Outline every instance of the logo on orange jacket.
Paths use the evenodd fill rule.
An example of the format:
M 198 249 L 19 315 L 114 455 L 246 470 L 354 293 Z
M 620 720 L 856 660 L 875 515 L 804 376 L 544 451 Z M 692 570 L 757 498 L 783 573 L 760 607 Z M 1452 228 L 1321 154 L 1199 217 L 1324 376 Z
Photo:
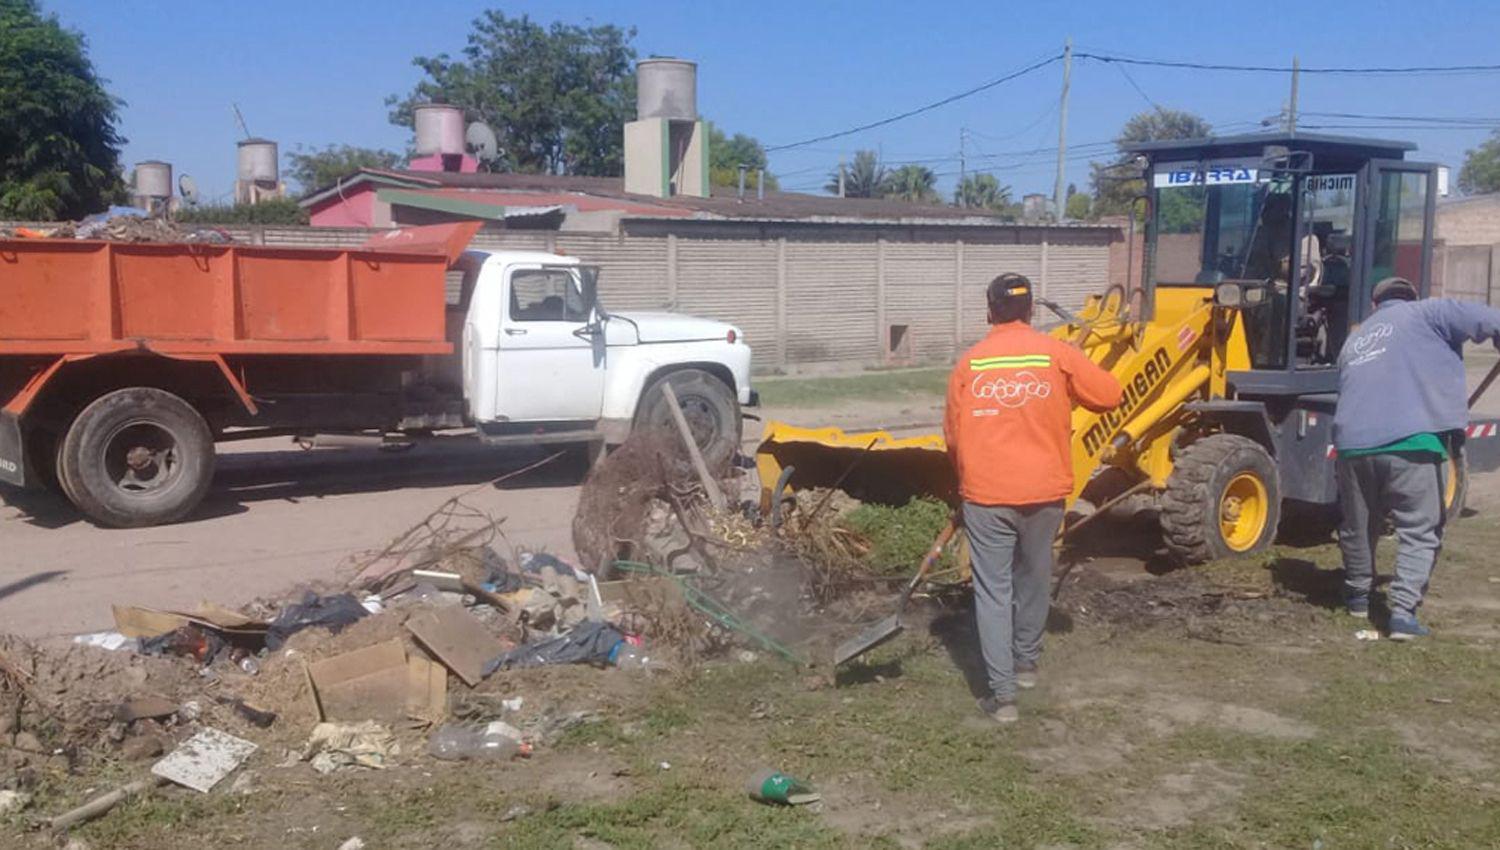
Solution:
M 1052 392 L 1052 384 L 1028 370 L 1007 374 L 1002 372 L 991 375 L 977 375 L 970 388 L 975 398 L 984 401 L 991 400 L 1003 407 L 1010 408 L 1022 407 L 1032 400 L 1048 398 Z M 975 415 L 985 415 L 979 411 L 975 411 Z

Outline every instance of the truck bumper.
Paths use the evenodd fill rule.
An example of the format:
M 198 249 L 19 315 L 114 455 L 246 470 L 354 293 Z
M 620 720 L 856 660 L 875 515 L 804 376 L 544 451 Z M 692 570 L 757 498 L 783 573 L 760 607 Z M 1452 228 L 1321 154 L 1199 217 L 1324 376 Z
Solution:
M 0 411 L 0 481 L 22 487 L 27 485 L 24 443 L 19 418 L 11 413 Z

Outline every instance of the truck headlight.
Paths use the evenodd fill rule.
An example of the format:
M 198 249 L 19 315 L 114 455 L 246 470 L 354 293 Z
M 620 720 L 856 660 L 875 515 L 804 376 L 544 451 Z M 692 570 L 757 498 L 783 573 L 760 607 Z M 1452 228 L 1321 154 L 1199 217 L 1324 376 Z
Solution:
M 1214 296 L 1214 303 L 1221 307 L 1236 308 L 1241 306 L 1243 298 L 1243 291 L 1238 283 L 1222 283 L 1215 287 Z

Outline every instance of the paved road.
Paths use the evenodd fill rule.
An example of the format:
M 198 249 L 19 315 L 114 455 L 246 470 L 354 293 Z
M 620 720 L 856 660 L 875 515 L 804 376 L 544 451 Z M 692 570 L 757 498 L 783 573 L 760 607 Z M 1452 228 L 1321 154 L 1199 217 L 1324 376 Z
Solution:
M 52 496 L 0 489 L 0 631 L 34 637 L 66 635 L 112 627 L 111 603 L 188 607 L 205 598 L 234 606 L 305 581 L 334 579 L 340 563 L 353 554 L 378 548 L 452 496 L 472 490 L 466 502 L 505 519 L 504 530 L 514 545 L 572 555 L 570 524 L 583 468 L 566 458 L 494 488 L 483 484 L 546 456 L 537 450 L 487 450 L 460 439 L 430 443 L 404 455 L 367 450 L 301 451 L 282 438 L 224 445 L 214 492 L 194 520 L 173 526 L 123 531 L 98 528 L 79 518 L 64 502 Z M 837 424 L 846 428 L 937 422 L 940 400 L 890 404 L 852 403 L 821 411 L 768 411 L 763 415 L 805 424 Z M 1475 501 L 1493 504 L 1500 495 L 1500 474 L 1476 480 Z M 1471 380 L 1477 381 L 1495 357 L 1471 357 Z M 1483 413 L 1500 416 L 1499 386 L 1480 406 Z

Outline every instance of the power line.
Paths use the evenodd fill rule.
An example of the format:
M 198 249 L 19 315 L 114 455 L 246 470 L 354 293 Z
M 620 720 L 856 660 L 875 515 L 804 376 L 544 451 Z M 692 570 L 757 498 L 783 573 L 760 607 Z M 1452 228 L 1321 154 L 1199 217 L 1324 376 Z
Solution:
M 1367 120 L 1374 120 L 1452 124 L 1500 123 L 1500 118 L 1476 117 L 1446 117 L 1424 116 L 1379 115 L 1333 112 L 1302 111 L 1303 115 L 1331 118 Z
M 959 93 L 896 115 L 845 130 L 823 135 L 792 143 L 767 147 L 766 153 L 800 147 L 850 135 L 893 123 L 918 115 L 985 91 L 1040 69 L 1061 59 L 1061 53 L 1034 63 L 1014 72 Z
M 1110 63 L 1201 70 L 1292 74 L 1292 67 L 1196 62 L 1135 58 L 1120 55 L 1086 52 L 1077 52 L 1074 56 Z M 1385 75 L 1402 74 L 1428 74 L 1490 72 L 1500 71 L 1500 64 L 1475 64 L 1471 65 L 1388 67 L 1343 67 L 1299 68 L 1301 74 L 1329 74 L 1352 75 L 1375 74 Z
M 1483 124 L 1465 125 L 1449 124 L 1427 125 L 1401 124 L 1332 123 L 1328 124 L 1313 124 L 1299 123 L 1299 129 L 1316 129 L 1320 130 L 1333 129 L 1388 130 L 1461 131 L 1484 130 L 1495 130 L 1500 129 L 1500 124 Z
M 1162 107 L 1146 93 L 1128 72 L 1122 64 L 1113 63 L 1113 67 L 1120 73 L 1129 84 L 1151 107 L 1159 112 L 1162 111 Z

